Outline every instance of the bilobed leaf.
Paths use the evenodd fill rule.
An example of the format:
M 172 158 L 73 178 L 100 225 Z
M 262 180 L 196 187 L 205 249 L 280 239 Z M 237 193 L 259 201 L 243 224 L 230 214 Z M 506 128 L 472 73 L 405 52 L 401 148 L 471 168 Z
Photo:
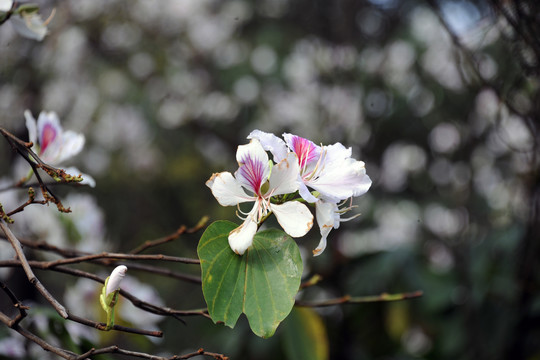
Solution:
M 228 245 L 228 233 L 239 225 L 226 221 L 217 221 L 210 225 L 201 237 L 198 247 L 198 255 L 201 262 L 203 294 L 208 307 L 209 314 L 215 323 L 221 322 L 232 328 L 242 313 L 246 314 L 252 331 L 257 335 L 265 338 L 273 335 L 277 327 L 290 312 L 294 304 L 294 298 L 299 288 L 303 266 L 298 247 L 292 238 L 282 231 L 274 229 L 263 231 L 256 234 L 252 246 L 241 256 L 235 254 Z
M 297 307 L 291 313 L 284 324 L 283 330 L 282 334 L 287 358 L 291 360 L 325 360 L 329 358 L 329 346 L 326 328 L 320 316 L 314 310 L 307 308 Z

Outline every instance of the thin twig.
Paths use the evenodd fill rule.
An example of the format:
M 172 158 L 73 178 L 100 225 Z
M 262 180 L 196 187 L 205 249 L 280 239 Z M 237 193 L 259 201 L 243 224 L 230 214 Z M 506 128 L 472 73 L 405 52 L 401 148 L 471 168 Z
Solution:
M 26 338 L 40 346 L 45 350 L 55 354 L 65 359 L 75 359 L 76 354 L 72 352 L 59 348 L 50 344 L 43 339 L 39 337 L 27 330 L 21 327 L 17 324 L 13 324 L 10 326 L 11 319 L 4 314 L 0 312 L 0 321 L 6 325 Z
M 68 314 L 66 310 L 49 292 L 41 283 L 38 279 L 34 274 L 25 256 L 20 243 L 4 221 L 5 220 L 0 219 L 0 227 L 3 231 L 10 242 L 18 257 L 30 283 L 34 285 L 37 289 L 47 300 L 53 307 L 64 319 L 68 317 Z
M 73 176 L 65 172 L 65 170 L 56 168 L 47 164 L 40 159 L 38 155 L 31 150 L 33 143 L 31 142 L 24 142 L 3 128 L 0 127 L 0 132 L 6 139 L 14 151 L 18 153 L 31 167 L 33 172 L 37 179 L 43 196 L 45 201 L 54 203 L 60 212 L 69 212 L 72 210 L 64 208 L 64 207 L 61 201 L 47 186 L 39 174 L 38 169 L 42 169 L 44 171 L 51 177 L 58 182 L 63 183 L 79 182 L 83 179 L 79 176 Z
M 23 319 L 27 316 L 27 312 L 25 311 L 29 309 L 29 307 L 25 306 L 19 301 L 15 295 L 7 285 L 2 282 L 0 282 L 0 287 L 6 294 L 10 299 L 14 307 L 18 309 L 18 313 L 16 317 L 9 322 L 8 327 L 12 327 L 16 325 Z
M 134 249 L 129 252 L 131 254 L 137 254 L 149 248 L 164 244 L 168 242 L 172 241 L 180 237 L 184 233 L 193 233 L 198 231 L 205 226 L 208 221 L 208 216 L 203 216 L 195 226 L 189 229 L 185 225 L 181 225 L 175 232 L 167 236 L 154 240 L 148 240 Z
M 202 348 L 195 352 L 183 355 L 175 355 L 171 357 L 164 357 L 152 355 L 145 353 L 131 351 L 122 349 L 115 345 L 99 349 L 92 349 L 85 353 L 73 359 L 76 360 L 81 360 L 86 359 L 93 355 L 106 354 L 118 354 L 127 355 L 131 357 L 135 357 L 140 358 L 154 360 L 174 360 L 187 359 L 198 356 L 209 356 L 215 359 L 220 360 L 227 360 L 230 358 L 222 354 L 204 351 Z
M 201 310 L 178 310 L 166 307 L 163 307 L 148 303 L 138 298 L 125 290 L 120 289 L 120 294 L 128 300 L 135 306 L 143 310 L 162 316 L 171 316 L 183 322 L 184 321 L 177 316 L 191 316 L 198 315 L 208 317 L 208 313 L 205 309 Z M 50 270 L 63 273 L 77 277 L 87 278 L 103 284 L 105 280 L 95 274 L 76 269 L 60 266 L 53 267 L 48 269 L 43 266 L 43 262 L 37 261 L 28 261 L 28 263 L 32 268 L 44 270 Z M 21 266 L 21 262 L 18 260 L 5 260 L 0 262 L 0 267 L 17 267 Z
M 80 263 L 98 259 L 107 259 L 130 260 L 158 260 L 163 261 L 178 262 L 188 264 L 200 264 L 200 261 L 198 259 L 178 257 L 169 256 L 160 254 L 152 255 L 140 255 L 117 253 L 111 253 L 103 252 L 99 254 L 94 254 L 71 258 L 65 259 L 61 259 L 44 263 L 45 268 L 50 268 L 61 265 Z
M 131 254 L 138 254 L 143 251 L 151 247 L 154 247 L 174 240 L 180 237 L 187 229 L 185 225 L 182 225 L 173 233 L 167 236 L 154 240 L 148 240 L 129 252 Z
M 313 286 L 320 282 L 323 279 L 321 275 L 317 274 L 314 275 L 306 281 L 302 283 L 301 282 L 300 289 L 305 289 L 305 288 Z
M 331 299 L 320 301 L 307 301 L 297 300 L 295 303 L 296 306 L 307 307 L 325 307 L 344 304 L 356 304 L 363 303 L 384 302 L 397 301 L 416 298 L 423 296 L 423 291 L 416 291 L 409 293 L 390 294 L 384 293 L 379 295 L 360 297 L 352 297 L 348 295 L 338 298 Z
M 162 337 L 164 332 L 158 331 L 139 329 L 127 327 L 115 324 L 111 329 L 113 330 L 130 333 L 155 337 Z M 99 330 L 106 331 L 106 324 L 101 322 L 97 322 L 84 318 L 69 313 L 69 317 L 67 319 L 87 326 L 95 328 Z

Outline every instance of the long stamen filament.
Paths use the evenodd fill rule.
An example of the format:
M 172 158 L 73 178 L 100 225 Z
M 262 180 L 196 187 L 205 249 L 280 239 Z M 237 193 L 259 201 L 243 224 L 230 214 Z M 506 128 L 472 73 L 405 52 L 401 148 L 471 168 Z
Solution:
M 236 211 L 236 216 L 243 221 L 245 221 L 247 217 L 247 215 L 243 217 L 239 214 L 239 211 Z
M 359 213 L 357 214 L 355 214 L 355 215 L 348 218 L 340 218 L 340 222 L 346 222 L 354 219 L 362 215 Z
M 312 172 L 305 177 L 303 178 L 307 181 L 311 180 L 315 175 L 324 169 L 324 161 L 322 161 L 326 158 L 327 150 L 321 145 L 321 149 L 323 149 L 315 166 L 315 167 Z M 319 165 L 320 167 L 321 163 L 323 163 L 323 167 L 319 170 Z

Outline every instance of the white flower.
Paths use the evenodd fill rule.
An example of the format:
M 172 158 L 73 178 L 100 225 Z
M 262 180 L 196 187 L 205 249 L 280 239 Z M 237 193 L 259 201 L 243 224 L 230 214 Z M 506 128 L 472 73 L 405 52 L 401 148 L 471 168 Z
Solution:
M 234 176 L 228 172 L 214 174 L 206 183 L 220 204 L 224 206 L 232 206 L 247 202 L 254 202 L 253 210 L 242 214 L 246 216 L 242 225 L 230 232 L 228 239 L 231 249 L 241 256 L 251 245 L 260 221 L 272 212 L 276 215 L 277 220 L 287 234 L 293 237 L 301 237 L 309 231 L 313 223 L 313 216 L 304 204 L 294 201 L 277 204 L 271 202 L 272 196 L 294 193 L 298 188 L 297 180 L 299 168 L 295 153 L 290 153 L 277 164 L 272 167 L 267 154 L 257 139 L 252 141 L 247 145 L 238 146 L 237 157 L 239 167 Z
M 37 153 L 43 161 L 53 166 L 61 163 L 65 160 L 78 154 L 83 148 L 85 141 L 84 135 L 76 133 L 72 131 L 63 131 L 56 113 L 42 111 L 39 116 L 37 122 L 28 109 L 24 113 L 26 120 L 26 124 L 29 134 L 29 138 L 34 144 L 34 149 L 37 149 Z
M 5 12 L 7 12 L 12 8 L 13 2 L 12 0 L 0 0 L 0 11 Z
M 107 283 L 106 292 L 105 296 L 107 296 L 111 293 L 119 289 L 120 289 L 120 284 L 123 279 L 124 278 L 127 271 L 127 267 L 124 265 L 118 265 L 112 272 Z
M 78 154 L 84 146 L 85 142 L 85 138 L 83 134 L 79 134 L 72 131 L 64 131 L 60 124 L 57 114 L 54 112 L 48 112 L 42 111 L 39 116 L 37 122 L 28 109 L 24 113 L 29 134 L 29 140 L 34 143 L 33 148 L 44 162 L 53 166 L 57 166 L 66 160 Z M 84 179 L 79 183 L 95 187 L 95 181 L 90 175 L 81 173 L 76 167 L 70 167 L 65 169 L 66 173 L 73 176 L 81 175 Z
M 304 138 L 287 133 L 283 134 L 285 141 L 272 134 L 266 133 L 259 130 L 255 130 L 249 134 L 248 139 L 256 139 L 260 141 L 264 149 L 270 151 L 274 156 L 275 161 L 279 161 L 288 151 L 296 154 L 300 171 L 298 177 L 299 194 L 305 201 L 316 204 L 316 217 L 320 228 L 321 238 L 319 245 L 314 251 L 314 255 L 320 255 L 325 248 L 328 234 L 332 228 L 338 228 L 340 221 L 346 221 L 350 219 L 341 219 L 341 214 L 351 209 L 351 206 L 340 210 L 337 204 L 349 198 L 362 195 L 368 191 L 371 185 L 371 180 L 366 173 L 364 162 L 353 159 L 351 148 L 346 148 L 340 143 L 327 146 L 319 146 Z M 315 190 L 314 195 L 309 189 Z
M 44 38 L 48 31 L 46 26 L 48 21 L 43 21 L 37 11 L 24 11 L 22 12 L 13 14 L 10 19 L 13 26 L 16 32 L 20 35 L 27 38 L 40 41 Z

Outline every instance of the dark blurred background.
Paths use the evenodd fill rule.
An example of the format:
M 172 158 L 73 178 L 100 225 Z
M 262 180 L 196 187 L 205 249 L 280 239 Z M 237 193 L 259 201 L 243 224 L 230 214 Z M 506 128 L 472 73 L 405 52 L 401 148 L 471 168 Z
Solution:
M 355 200 L 360 217 L 331 232 L 328 248 L 320 258 L 310 256 L 320 237 L 316 228 L 298 242 L 303 250 L 307 277 L 318 272 L 325 280 L 300 294 L 302 299 L 323 299 L 347 294 L 359 296 L 423 290 L 423 298 L 400 302 L 339 306 L 318 310 L 327 330 L 331 359 L 540 359 L 539 218 L 538 134 L 539 118 L 540 9 L 536 1 L 292 0 L 204 0 L 166 1 L 75 0 L 40 2 L 43 17 L 57 9 L 42 43 L 19 37 L 7 22 L 0 27 L 0 126 L 27 140 L 23 111 L 29 108 L 36 117 L 41 110 L 57 112 L 65 128 L 86 134 L 86 148 L 72 163 L 96 179 L 97 187 L 58 189 L 67 206 L 77 204 L 76 193 L 93 209 L 77 218 L 80 228 L 92 223 L 94 250 L 128 251 L 141 242 L 173 233 L 181 224 L 195 225 L 202 216 L 237 221 L 234 208 L 221 208 L 204 183 L 214 171 L 236 171 L 235 151 L 253 128 L 279 134 L 290 132 L 323 144 L 339 142 L 353 149 L 353 157 L 363 160 L 374 185 L 367 194 Z M 129 337 L 93 341 L 138 343 L 145 350 L 165 354 L 183 353 L 201 347 L 240 359 L 291 359 L 282 325 L 272 339 L 262 340 L 251 333 L 244 317 L 233 331 L 200 317 L 186 319 L 186 326 L 172 319 L 151 320 L 166 333 L 160 343 Z M 179 309 L 204 308 L 200 286 L 133 272 L 129 274 L 142 283 L 151 284 L 165 305 Z M 44 227 L 36 225 L 44 209 L 15 216 L 26 225 L 21 233 L 74 245 L 73 233 L 65 229 L 66 220 L 51 209 L 44 212 L 65 228 L 51 235 L 52 219 Z M 6 185 L 27 172 L 4 142 L 0 147 L 0 173 Z M 172 255 L 195 257 L 199 232 L 154 250 Z M 23 193 L 0 193 L 0 203 L 25 198 Z M 199 274 L 197 266 L 163 264 L 176 270 Z M 89 245 L 88 234 L 78 229 L 79 243 Z M 17 271 L 3 273 L 4 278 L 16 279 Z M 74 279 L 65 277 L 67 285 L 76 286 Z

